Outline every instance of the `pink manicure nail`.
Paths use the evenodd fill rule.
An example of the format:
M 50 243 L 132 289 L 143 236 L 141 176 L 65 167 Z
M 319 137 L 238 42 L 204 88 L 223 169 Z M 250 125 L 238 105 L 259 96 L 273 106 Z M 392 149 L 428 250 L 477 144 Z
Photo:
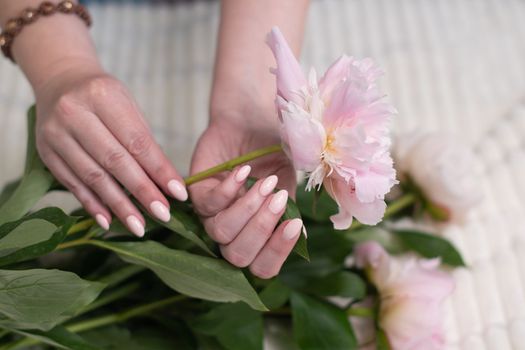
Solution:
M 186 189 L 185 186 L 178 181 L 176 180 L 170 180 L 168 183 L 168 188 L 172 195 L 177 199 L 181 201 L 186 201 L 188 198 L 188 194 Z
M 262 196 L 266 196 L 272 192 L 276 186 L 278 181 L 278 177 L 276 175 L 272 175 L 268 177 L 260 184 L 259 191 Z
M 95 217 L 97 224 L 105 230 L 109 230 L 110 225 L 106 218 L 102 215 L 101 214 L 97 214 Z
M 139 237 L 143 237 L 145 232 L 145 229 L 143 225 L 138 218 L 132 215 L 129 215 L 126 220 L 128 227 L 131 231 L 134 234 Z
M 242 182 L 247 178 L 251 171 L 251 166 L 247 165 L 245 165 L 239 169 L 235 175 L 235 180 L 240 183 L 241 182 Z
M 286 206 L 288 197 L 288 192 L 285 190 L 281 190 L 274 195 L 270 202 L 268 207 L 271 212 L 275 214 L 279 214 Z
M 167 222 L 170 220 L 170 212 L 168 208 L 162 203 L 159 201 L 155 201 L 150 204 L 150 206 L 151 212 L 159 219 L 162 221 Z
M 303 223 L 301 219 L 296 218 L 292 220 L 288 223 L 284 229 L 283 234 L 284 239 L 288 240 L 292 240 L 296 238 L 301 232 L 303 225 Z

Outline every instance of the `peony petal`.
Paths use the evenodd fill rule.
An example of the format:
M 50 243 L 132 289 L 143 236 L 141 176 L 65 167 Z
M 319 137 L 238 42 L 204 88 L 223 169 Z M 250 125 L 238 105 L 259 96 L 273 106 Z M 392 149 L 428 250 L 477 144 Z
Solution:
M 378 200 L 368 203 L 360 202 L 357 197 L 350 184 L 345 182 L 338 174 L 334 173 L 325 179 L 325 187 L 330 196 L 336 201 L 339 207 L 339 213 L 331 218 L 332 222 L 337 225 L 336 229 L 346 229 L 350 227 L 351 221 L 348 217 L 350 215 L 354 217 L 363 224 L 374 225 L 380 222 L 386 209 L 386 203 L 382 200 Z
M 320 122 L 311 117 L 308 113 L 293 103 L 288 102 L 287 109 L 281 111 L 282 125 L 281 133 L 283 134 L 282 139 L 286 142 L 288 154 L 292 161 L 295 169 L 310 172 L 314 171 L 320 164 L 326 136 L 324 129 Z
M 369 203 L 373 202 L 377 200 L 383 200 L 385 194 L 389 192 L 393 184 L 390 177 L 382 175 L 377 173 L 372 172 L 358 173 L 354 179 L 356 195 L 360 202 Z
M 332 64 L 327 70 L 324 75 L 319 82 L 319 88 L 321 95 L 325 100 L 329 101 L 335 87 L 344 80 L 345 80 L 348 75 L 350 71 L 350 67 L 352 63 L 353 58 L 343 55 Z
M 268 35 L 267 38 L 267 42 L 273 53 L 277 63 L 277 68 L 272 71 L 276 74 L 277 86 L 277 93 L 287 101 L 292 101 L 304 108 L 305 102 L 300 92 L 304 88 L 307 86 L 307 81 L 296 58 L 293 53 L 280 30 L 275 26 Z

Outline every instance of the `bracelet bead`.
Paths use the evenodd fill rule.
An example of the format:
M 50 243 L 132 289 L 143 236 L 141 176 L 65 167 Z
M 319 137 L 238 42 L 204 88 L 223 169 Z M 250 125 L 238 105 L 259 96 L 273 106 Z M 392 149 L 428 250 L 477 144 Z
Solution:
M 10 19 L 6 24 L 4 29 L 0 34 L 0 46 L 1 50 L 5 56 L 15 63 L 11 51 L 12 44 L 16 36 L 22 31 L 25 26 L 35 22 L 39 18 L 42 16 L 49 16 L 56 13 L 71 14 L 76 15 L 85 22 L 88 27 L 90 26 L 92 22 L 89 14 L 85 7 L 70 0 L 64 0 L 57 4 L 49 1 L 45 1 L 40 4 L 37 9 L 32 8 L 28 8 L 23 11 L 20 17 Z

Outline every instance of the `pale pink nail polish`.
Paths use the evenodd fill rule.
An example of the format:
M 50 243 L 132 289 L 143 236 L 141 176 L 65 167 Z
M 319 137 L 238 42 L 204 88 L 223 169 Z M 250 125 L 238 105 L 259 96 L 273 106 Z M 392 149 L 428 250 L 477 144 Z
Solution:
M 273 195 L 268 207 L 271 212 L 275 214 L 279 214 L 286 206 L 288 197 L 288 193 L 286 190 L 282 190 Z
M 105 230 L 109 230 L 109 223 L 106 218 L 102 215 L 101 214 L 97 214 L 95 217 L 97 224 Z
M 303 225 L 303 223 L 301 219 L 296 218 L 296 219 L 291 220 L 286 226 L 283 231 L 283 238 L 287 240 L 292 240 L 296 238 L 301 232 Z
M 235 175 L 235 180 L 240 183 L 241 182 L 242 182 L 247 178 L 251 171 L 251 166 L 247 165 L 245 165 L 239 169 Z
M 145 232 L 145 230 L 144 226 L 137 217 L 131 215 L 127 217 L 126 222 L 128 226 L 128 227 L 132 233 L 139 237 L 143 237 Z
M 159 219 L 164 222 L 168 222 L 170 219 L 170 212 L 168 208 L 162 203 L 159 201 L 155 201 L 150 204 L 150 206 L 151 212 Z
M 270 175 L 272 176 L 267 177 L 261 184 L 259 188 L 259 192 L 262 196 L 266 196 L 272 192 L 275 188 L 277 184 L 279 178 L 275 175 Z
M 168 188 L 172 195 L 177 199 L 181 201 L 186 201 L 188 198 L 188 194 L 186 189 L 185 186 L 178 181 L 176 180 L 172 180 L 168 182 Z

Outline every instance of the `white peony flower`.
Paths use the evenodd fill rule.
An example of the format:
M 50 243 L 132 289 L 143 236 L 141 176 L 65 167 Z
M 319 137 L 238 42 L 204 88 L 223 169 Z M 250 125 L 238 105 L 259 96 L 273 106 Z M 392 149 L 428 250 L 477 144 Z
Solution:
M 480 163 L 471 149 L 457 139 L 448 134 L 437 132 L 433 133 L 414 133 L 398 138 L 394 151 L 397 169 L 401 176 L 406 175 L 419 187 L 425 197 L 434 206 L 444 210 L 448 218 L 459 220 L 463 219 L 467 213 L 481 198 L 479 178 L 480 174 Z

